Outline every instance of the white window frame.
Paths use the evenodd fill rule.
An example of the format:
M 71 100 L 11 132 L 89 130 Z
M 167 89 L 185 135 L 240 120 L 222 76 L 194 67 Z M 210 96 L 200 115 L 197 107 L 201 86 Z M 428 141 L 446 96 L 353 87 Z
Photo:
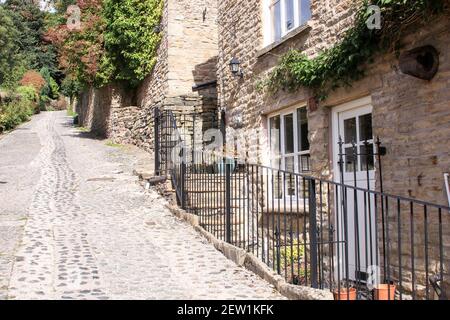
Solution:
M 307 23 L 307 21 L 300 21 L 301 14 L 300 11 L 300 4 L 301 0 L 294 0 L 294 25 L 291 29 L 287 29 L 286 10 L 286 0 L 263 0 L 263 4 L 264 6 L 263 10 L 264 20 L 264 33 L 265 37 L 264 42 L 266 46 L 271 44 L 280 40 L 280 39 L 275 39 L 275 31 L 273 25 L 272 15 L 271 11 L 273 6 L 279 1 L 281 5 L 280 7 L 281 13 L 281 39 L 285 36 L 290 32 L 295 29 Z
M 267 118 L 267 126 L 269 129 L 269 148 L 271 148 L 270 125 L 270 120 L 275 117 L 280 116 L 280 128 L 281 132 L 280 143 L 281 154 L 277 157 L 282 159 L 281 166 L 282 170 L 285 170 L 285 159 L 291 157 L 295 157 L 295 173 L 301 173 L 298 161 L 298 157 L 301 156 L 310 155 L 310 150 L 301 151 L 299 150 L 298 131 L 298 115 L 296 110 L 308 107 L 305 105 L 298 105 L 287 109 L 269 114 Z M 285 136 L 284 131 L 285 125 L 285 121 L 284 117 L 290 114 L 293 114 L 294 128 L 294 153 L 285 154 Z M 269 166 L 276 155 L 273 154 L 272 150 L 270 150 L 270 155 Z
M 310 150 L 300 151 L 298 137 L 300 128 L 298 126 L 298 116 L 297 109 L 307 108 L 306 104 L 301 104 L 273 113 L 269 114 L 267 117 L 268 139 L 268 145 L 270 150 L 269 154 L 270 154 L 268 161 L 268 167 L 273 167 L 272 162 L 277 159 L 281 159 L 280 168 L 273 168 L 275 169 L 279 169 L 282 171 L 287 171 L 286 166 L 286 158 L 294 157 L 294 173 L 299 174 L 305 174 L 305 171 L 300 170 L 299 156 L 305 156 L 310 155 Z M 289 115 L 293 113 L 294 133 L 294 153 L 285 153 L 285 129 L 285 116 Z M 272 118 L 277 117 L 278 115 L 280 118 L 280 148 L 281 152 L 279 155 L 275 154 L 272 149 L 271 132 L 270 122 Z M 301 195 L 295 195 L 297 196 L 292 196 L 292 200 L 301 199 Z M 291 195 L 286 197 L 283 195 L 282 199 L 291 199 Z

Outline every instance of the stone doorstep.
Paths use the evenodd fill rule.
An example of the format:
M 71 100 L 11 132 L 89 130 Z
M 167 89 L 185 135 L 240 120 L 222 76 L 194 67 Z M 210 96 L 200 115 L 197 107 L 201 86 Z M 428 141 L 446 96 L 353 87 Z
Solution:
M 199 221 L 199 217 L 189 213 L 173 205 L 167 204 L 166 208 L 172 212 L 176 216 L 192 225 L 196 231 L 200 233 L 204 237 L 219 251 L 224 254 L 226 258 L 254 273 L 275 287 L 277 291 L 284 296 L 291 300 L 334 300 L 332 292 L 325 290 L 320 290 L 302 286 L 298 286 L 287 283 L 283 277 L 279 275 L 267 266 L 255 256 L 242 249 L 218 239 L 212 234 L 201 227 Z

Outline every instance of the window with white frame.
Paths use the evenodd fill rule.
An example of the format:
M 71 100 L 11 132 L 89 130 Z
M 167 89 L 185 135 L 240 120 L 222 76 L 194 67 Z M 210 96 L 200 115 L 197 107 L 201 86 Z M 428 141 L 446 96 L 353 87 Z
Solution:
M 310 145 L 308 135 L 308 124 L 307 111 L 306 107 L 297 107 L 269 116 L 268 122 L 271 157 L 271 166 L 272 168 L 294 173 L 304 173 L 310 171 Z M 286 186 L 283 186 L 283 181 L 274 181 L 274 193 L 277 198 L 282 198 L 285 192 L 289 196 L 294 196 L 300 192 L 299 188 L 295 186 L 295 180 L 286 181 Z
M 270 32 L 270 42 L 274 42 L 280 40 L 282 37 L 295 28 L 305 24 L 311 17 L 310 0 L 266 0 L 268 5 L 266 15 L 266 19 L 270 21 L 268 24 L 269 28 L 266 28 L 267 32 Z

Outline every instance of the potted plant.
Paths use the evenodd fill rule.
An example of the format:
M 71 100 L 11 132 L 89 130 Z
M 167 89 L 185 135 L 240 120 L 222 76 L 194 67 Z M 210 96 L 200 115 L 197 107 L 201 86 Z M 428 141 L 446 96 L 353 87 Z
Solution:
M 343 282 L 340 287 L 340 290 L 337 288 L 333 291 L 334 299 L 338 301 L 343 300 L 343 301 L 347 300 L 352 301 L 357 300 L 357 292 L 356 288 L 355 288 L 347 283 L 348 282 Z
M 393 282 L 389 282 L 391 283 L 384 284 L 380 284 L 375 286 L 373 292 L 374 300 L 384 301 L 395 300 L 396 286 Z

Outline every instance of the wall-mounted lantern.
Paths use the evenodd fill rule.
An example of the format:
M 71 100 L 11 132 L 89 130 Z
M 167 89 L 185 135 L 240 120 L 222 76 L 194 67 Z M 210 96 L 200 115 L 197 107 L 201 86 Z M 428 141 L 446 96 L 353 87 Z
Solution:
M 239 60 L 235 57 L 233 57 L 229 65 L 231 71 L 234 76 L 239 76 L 237 77 L 243 78 L 244 75 L 241 69 L 240 64 L 241 64 Z

